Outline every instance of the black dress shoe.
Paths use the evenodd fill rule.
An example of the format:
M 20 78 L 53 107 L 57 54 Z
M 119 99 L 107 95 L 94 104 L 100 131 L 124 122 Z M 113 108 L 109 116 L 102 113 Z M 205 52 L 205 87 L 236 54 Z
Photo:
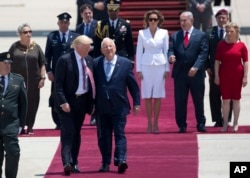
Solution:
M 213 126 L 216 127 L 223 127 L 223 121 L 216 121 L 215 125 Z
M 197 131 L 200 132 L 207 132 L 205 126 L 201 126 L 203 127 L 197 127 Z
M 127 163 L 125 161 L 121 161 L 120 163 L 119 161 L 118 168 L 118 173 L 120 173 L 120 174 L 125 172 L 128 167 Z
M 107 164 L 102 164 L 101 168 L 100 166 L 99 172 L 109 172 L 109 165 Z
M 69 176 L 71 172 L 72 168 L 71 164 L 69 163 L 68 163 L 64 165 L 64 174 L 67 176 Z
M 71 172 L 78 173 L 80 173 L 80 171 L 77 165 L 73 165 L 72 168 Z
M 186 133 L 186 128 L 184 127 L 180 127 L 178 133 Z

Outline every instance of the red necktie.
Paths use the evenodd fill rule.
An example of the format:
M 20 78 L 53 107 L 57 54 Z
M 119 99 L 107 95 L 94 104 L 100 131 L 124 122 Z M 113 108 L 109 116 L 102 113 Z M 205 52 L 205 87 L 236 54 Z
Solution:
M 188 34 L 190 32 L 186 31 L 185 33 L 184 42 L 185 47 L 187 47 L 189 41 Z
M 94 78 L 92 73 L 90 69 L 86 66 L 86 71 L 90 80 L 90 81 L 92 88 L 92 94 L 94 100 L 95 98 L 96 92 Z

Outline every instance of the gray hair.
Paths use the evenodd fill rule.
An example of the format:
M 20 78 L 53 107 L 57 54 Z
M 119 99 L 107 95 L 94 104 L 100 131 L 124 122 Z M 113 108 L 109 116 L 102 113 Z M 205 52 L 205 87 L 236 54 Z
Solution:
M 104 43 L 107 42 L 111 42 L 114 47 L 115 45 L 115 44 L 114 40 L 108 37 L 107 37 L 103 38 L 103 39 L 101 43 L 101 48 L 103 48 Z
M 28 23 L 24 23 L 24 24 L 19 25 L 17 29 L 17 33 L 20 33 L 18 34 L 22 33 L 24 28 L 27 27 L 31 28 L 29 24 Z
M 194 19 L 193 16 L 192 12 L 190 11 L 185 11 L 180 14 L 186 16 L 190 19 Z

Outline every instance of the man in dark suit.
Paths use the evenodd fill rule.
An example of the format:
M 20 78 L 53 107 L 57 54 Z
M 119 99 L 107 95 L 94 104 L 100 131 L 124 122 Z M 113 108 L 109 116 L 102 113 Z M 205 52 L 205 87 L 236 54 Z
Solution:
M 215 127 L 221 127 L 223 126 L 223 122 L 222 111 L 221 112 L 222 105 L 221 94 L 219 86 L 214 83 L 214 80 L 215 76 L 214 71 L 215 55 L 217 46 L 220 41 L 224 39 L 225 30 L 223 26 L 229 22 L 229 15 L 227 10 L 223 9 L 222 9 L 217 12 L 215 16 L 217 23 L 217 25 L 212 27 L 212 28 L 207 31 L 207 35 L 209 42 L 209 49 L 208 56 L 207 71 L 209 78 L 209 87 L 210 85 L 209 92 L 209 96 L 210 106 L 212 121 L 215 122 L 214 128 Z M 229 120 L 231 120 L 232 112 L 232 101 L 231 104 L 230 112 L 229 116 Z
M 80 10 L 81 16 L 83 20 L 81 24 L 78 25 L 76 29 L 76 33 L 82 34 L 87 36 L 94 40 L 95 36 L 95 33 L 97 25 L 97 20 L 93 19 L 93 8 L 88 4 L 83 4 L 80 8 Z M 90 121 L 90 125 L 94 126 L 96 123 L 95 115 L 94 113 L 91 117 Z M 91 46 L 91 51 L 90 49 L 89 54 L 92 58 L 94 55 L 93 51 L 94 47 L 94 46 Z
M 175 115 L 177 124 L 179 128 L 179 132 L 182 133 L 186 132 L 187 125 L 186 120 L 188 95 L 190 90 L 194 104 L 196 120 L 197 122 L 197 130 L 200 132 L 206 132 L 205 125 L 206 119 L 204 115 L 204 102 L 205 80 L 205 63 L 207 58 L 208 48 L 208 41 L 205 33 L 193 27 L 193 21 L 194 21 L 192 13 L 190 11 L 186 11 L 180 14 L 180 23 L 182 30 L 175 32 L 172 36 L 170 40 L 169 52 L 168 53 L 170 63 L 174 63 L 172 74 L 172 76 L 174 79 L 174 86 L 175 108 Z
M 98 56 L 102 55 L 100 48 L 101 50 L 101 42 L 103 38 L 108 37 L 114 40 L 116 45 L 117 51 L 116 51 L 118 55 L 125 57 L 129 59 L 130 59 L 132 63 L 134 60 L 134 47 L 132 35 L 132 31 L 130 26 L 129 21 L 126 21 L 118 17 L 118 15 L 120 7 L 120 0 L 108 0 L 107 8 L 109 17 L 103 20 L 98 22 L 96 33 L 96 37 L 94 41 L 94 53 L 95 57 L 100 57 Z
M 27 93 L 24 81 L 24 79 L 21 75 L 10 73 L 12 59 L 9 52 L 0 53 L 0 114 L 1 112 L 0 119 L 0 177 L 2 177 L 2 168 L 4 157 L 4 152 L 6 153 L 5 160 L 5 174 L 6 178 L 16 178 L 17 176 L 19 159 L 20 157 L 20 147 L 18 141 L 18 135 L 21 131 L 25 124 L 25 120 L 27 112 L 27 103 L 28 105 L 27 97 Z
M 92 72 L 93 66 L 93 62 L 92 57 L 88 56 L 88 52 L 90 48 L 93 41 L 88 36 L 82 35 L 76 38 L 72 43 L 71 47 L 75 50 L 62 56 L 61 56 L 58 61 L 56 68 L 55 75 L 55 89 L 58 106 L 58 111 L 59 117 L 61 124 L 61 143 L 62 147 L 61 152 L 65 175 L 70 175 L 71 171 L 76 173 L 80 171 L 77 165 L 78 163 L 78 159 L 79 151 L 81 143 L 81 129 L 86 113 L 91 114 L 94 112 L 95 86 Z
M 128 59 L 115 54 L 116 52 L 116 47 L 114 41 L 107 37 L 102 40 L 101 49 L 104 56 L 101 56 L 95 59 L 94 60 L 94 76 L 96 84 L 96 110 L 97 116 L 98 144 L 102 157 L 102 165 L 98 172 L 105 172 L 109 171 L 109 166 L 111 162 L 112 148 L 112 137 L 114 132 L 115 145 L 114 156 L 114 165 L 118 167 L 118 173 L 124 173 L 128 167 L 126 160 L 127 154 L 127 141 L 125 135 L 126 117 L 130 111 L 130 107 L 129 100 L 127 94 L 127 88 L 128 88 L 133 100 L 133 110 L 135 115 L 140 109 L 140 92 L 139 87 L 134 76 L 131 63 Z
M 101 20 L 107 18 L 108 16 L 106 8 L 106 1 L 108 0 L 77 0 L 77 24 L 75 25 L 78 25 L 82 23 L 82 19 L 80 13 L 80 7 L 84 4 L 88 4 L 92 6 L 93 12 L 93 18 L 97 20 Z
M 201 28 L 205 33 L 211 26 L 211 18 L 213 13 L 212 8 L 212 4 L 211 6 L 212 0 L 190 0 L 190 10 L 193 14 L 194 18 L 194 22 L 193 24 L 195 28 L 199 29 Z
M 54 77 L 56 65 L 60 56 L 73 50 L 70 47 L 70 45 L 74 39 L 78 36 L 78 34 L 69 30 L 70 21 L 71 15 L 66 12 L 65 12 L 58 15 L 58 20 L 57 24 L 59 28 L 59 30 L 54 31 L 48 34 L 47 39 L 45 50 L 45 56 L 47 61 L 46 70 L 49 79 L 52 83 L 51 84 L 51 95 L 49 99 L 49 105 L 51 108 L 51 112 L 52 118 L 54 122 L 56 125 L 56 129 L 60 129 L 60 124 L 57 112 L 55 111 L 54 86 Z

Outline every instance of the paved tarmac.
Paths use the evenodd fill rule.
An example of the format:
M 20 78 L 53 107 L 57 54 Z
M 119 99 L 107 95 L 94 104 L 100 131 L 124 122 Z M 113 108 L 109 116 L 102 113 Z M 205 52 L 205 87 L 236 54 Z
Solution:
M 0 34 L 2 31 L 14 33 L 19 25 L 25 22 L 29 23 L 34 31 L 51 31 L 57 29 L 57 20 L 56 16 L 61 13 L 67 11 L 72 15 L 71 24 L 71 29 L 75 29 L 76 15 L 76 1 L 62 0 L 45 0 L 41 1 L 27 0 L 16 0 L 6 1 L 2 0 L 0 3 Z M 198 135 L 199 153 L 199 178 L 229 178 L 229 161 L 246 161 L 250 162 L 250 133 L 245 134 L 202 134 Z M 42 137 L 37 138 L 33 137 L 20 137 L 21 153 L 21 158 L 19 166 L 18 178 L 24 178 L 43 177 L 57 148 L 59 141 L 58 137 Z M 50 110 L 48 106 L 48 99 L 50 91 L 50 83 L 47 79 L 45 86 L 41 91 L 41 97 L 40 106 L 34 128 L 55 128 L 54 124 L 51 119 Z M 250 14 L 249 9 L 250 1 L 244 0 L 232 1 L 232 21 L 237 23 L 242 27 L 250 27 L 250 22 L 248 18 Z M 248 109 L 250 105 L 250 84 L 245 88 L 243 90 L 243 95 L 241 101 L 241 110 L 239 122 L 239 125 L 250 125 L 249 117 L 250 113 Z M 0 36 L 0 52 L 7 51 L 12 43 L 20 38 L 13 34 L 7 37 Z M 207 125 L 212 126 L 208 100 L 208 91 L 206 88 L 205 103 L 205 111 L 207 119 Z M 44 36 L 32 38 L 44 49 L 46 40 L 46 33 Z M 241 40 L 247 44 L 249 52 L 250 37 L 247 35 L 241 35 Z

